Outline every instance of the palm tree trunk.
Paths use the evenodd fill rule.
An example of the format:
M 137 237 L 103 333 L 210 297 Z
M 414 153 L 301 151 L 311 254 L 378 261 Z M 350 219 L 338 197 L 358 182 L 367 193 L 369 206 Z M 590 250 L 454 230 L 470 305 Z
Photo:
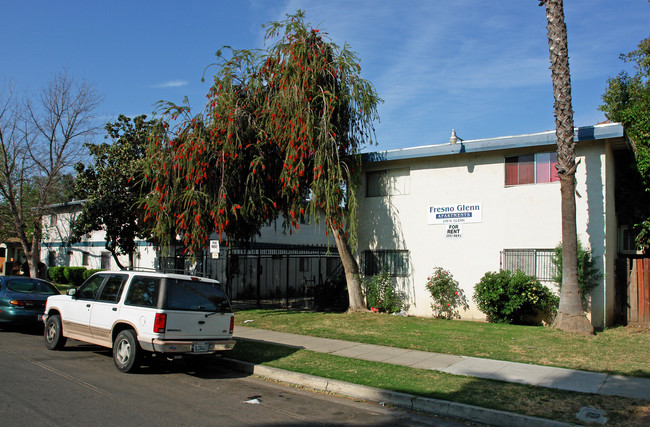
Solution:
M 585 315 L 582 306 L 577 273 L 577 237 L 575 187 L 576 182 L 575 175 L 577 165 L 575 161 L 574 127 L 571 92 L 571 83 L 568 56 L 567 33 L 564 17 L 563 0 L 541 0 L 540 5 L 544 5 L 546 10 L 548 38 L 554 97 L 554 111 L 556 128 L 558 163 L 557 167 L 560 180 L 562 227 L 562 283 L 558 313 L 552 327 L 565 331 L 589 334 L 593 334 L 593 327 Z

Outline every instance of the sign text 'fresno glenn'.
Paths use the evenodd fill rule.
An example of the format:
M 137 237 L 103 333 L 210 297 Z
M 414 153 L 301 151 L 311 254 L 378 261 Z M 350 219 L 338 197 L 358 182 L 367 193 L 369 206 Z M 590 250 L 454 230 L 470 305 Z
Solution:
M 437 205 L 433 205 L 428 208 L 427 219 L 428 224 L 468 223 L 482 222 L 482 212 L 481 203 L 457 203 L 459 204 Z

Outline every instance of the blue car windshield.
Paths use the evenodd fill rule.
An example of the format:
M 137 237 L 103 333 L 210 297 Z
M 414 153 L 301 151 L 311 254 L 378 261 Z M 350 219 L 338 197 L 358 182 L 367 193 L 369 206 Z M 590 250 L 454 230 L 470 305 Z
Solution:
M 28 278 L 17 278 L 15 279 L 9 279 L 7 282 L 7 288 L 9 291 L 21 293 L 31 293 L 47 295 L 54 295 L 59 292 L 52 286 L 46 283 L 41 281 Z

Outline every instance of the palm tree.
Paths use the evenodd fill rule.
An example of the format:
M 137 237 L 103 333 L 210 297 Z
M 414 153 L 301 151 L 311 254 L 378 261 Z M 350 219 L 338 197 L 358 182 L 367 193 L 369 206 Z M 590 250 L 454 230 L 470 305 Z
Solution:
M 590 334 L 594 333 L 593 327 L 584 314 L 579 289 L 577 270 L 577 237 L 575 191 L 575 173 L 578 165 L 575 158 L 574 127 L 571 92 L 571 83 L 568 57 L 567 32 L 564 16 L 562 0 L 541 0 L 540 6 L 544 5 L 546 10 L 548 38 L 554 98 L 554 111 L 556 128 L 558 164 L 557 169 L 560 180 L 562 227 L 562 282 L 559 307 L 553 327 L 564 331 Z

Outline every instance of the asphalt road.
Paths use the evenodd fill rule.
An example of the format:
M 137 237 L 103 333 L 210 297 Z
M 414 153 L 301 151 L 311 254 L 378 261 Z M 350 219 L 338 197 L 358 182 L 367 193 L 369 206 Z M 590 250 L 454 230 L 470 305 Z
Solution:
M 41 334 L 43 328 L 29 331 L 20 329 L 0 330 L 0 424 L 25 426 L 136 425 L 252 425 L 278 426 L 325 425 L 420 426 L 424 425 L 453 426 L 465 425 L 453 421 L 429 417 L 344 398 L 325 395 L 264 381 L 226 370 L 216 363 L 199 373 L 194 373 L 181 361 L 154 364 L 135 374 L 123 374 L 116 369 L 109 349 L 70 340 L 62 351 L 50 351 L 45 348 Z

